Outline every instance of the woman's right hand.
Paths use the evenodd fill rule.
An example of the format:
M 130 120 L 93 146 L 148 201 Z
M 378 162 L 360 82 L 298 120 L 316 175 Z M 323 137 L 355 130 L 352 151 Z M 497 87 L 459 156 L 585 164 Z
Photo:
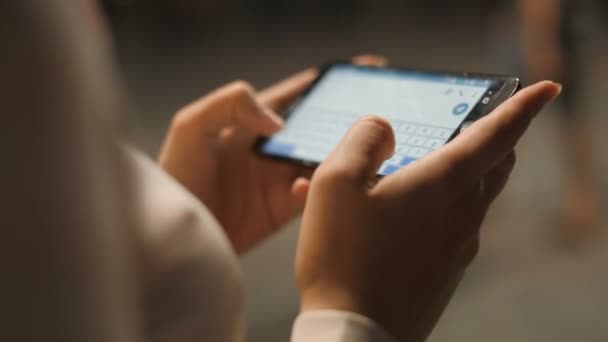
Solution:
M 379 117 L 366 117 L 352 127 L 331 155 L 316 171 L 309 186 L 297 253 L 296 273 L 303 311 L 326 309 L 353 311 L 373 319 L 401 341 L 423 341 L 428 336 L 478 249 L 480 226 L 489 206 L 505 185 L 515 161 L 513 149 L 535 115 L 560 92 L 560 86 L 551 82 L 542 82 L 524 89 L 487 116 L 479 120 L 447 145 L 424 158 L 375 183 L 374 178 L 381 163 L 391 155 L 394 147 L 394 136 L 389 124 Z

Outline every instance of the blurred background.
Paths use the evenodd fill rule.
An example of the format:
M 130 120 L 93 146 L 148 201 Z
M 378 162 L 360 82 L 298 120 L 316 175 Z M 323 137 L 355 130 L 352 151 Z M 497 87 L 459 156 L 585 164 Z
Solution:
M 432 336 L 430 341 L 608 341 L 608 209 L 608 160 L 606 131 L 608 127 L 608 38 L 608 7 L 605 1 L 514 0 L 506 1 L 463 0 L 459 1 L 328 0 L 105 0 L 102 5 L 108 14 L 115 41 L 117 56 L 136 109 L 140 141 L 149 154 L 156 155 L 172 114 L 184 104 L 232 80 L 245 79 L 260 89 L 301 69 L 335 59 L 366 53 L 384 54 L 395 65 L 513 74 L 528 82 L 544 77 L 564 82 L 566 99 L 549 107 L 533 125 L 518 149 L 518 165 L 504 194 L 500 197 L 486 221 L 481 251 Z M 298 306 L 292 267 L 298 224 L 297 220 L 263 246 L 243 258 L 248 296 L 248 341 L 287 341 Z

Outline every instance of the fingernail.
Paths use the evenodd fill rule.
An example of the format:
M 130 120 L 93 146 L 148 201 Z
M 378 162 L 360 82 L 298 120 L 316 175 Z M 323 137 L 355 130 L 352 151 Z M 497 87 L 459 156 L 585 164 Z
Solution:
M 539 103 L 537 108 L 530 113 L 532 114 L 531 118 L 535 118 L 541 111 L 543 107 L 547 105 L 557 98 L 560 94 L 562 90 L 562 84 L 554 81 L 547 80 L 542 82 L 545 86 L 548 83 L 552 84 L 555 87 L 556 91 L 552 93 L 546 93 L 542 95 L 544 96 L 541 103 Z
M 563 86 L 561 83 L 557 82 L 551 81 L 552 84 L 556 86 L 558 90 L 557 91 L 555 95 L 555 96 L 559 96 L 557 95 L 561 94 Z
M 376 129 L 380 129 L 383 131 L 387 131 L 392 129 L 389 123 L 385 120 L 377 116 L 372 115 L 368 115 L 363 117 L 358 121 L 358 124 L 372 124 Z

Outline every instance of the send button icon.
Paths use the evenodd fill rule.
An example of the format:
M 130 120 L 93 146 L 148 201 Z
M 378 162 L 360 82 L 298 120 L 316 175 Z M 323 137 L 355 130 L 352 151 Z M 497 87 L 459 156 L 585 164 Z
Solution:
M 459 115 L 463 114 L 468 110 L 469 106 L 467 103 L 460 103 L 453 108 L 452 114 L 455 115 Z

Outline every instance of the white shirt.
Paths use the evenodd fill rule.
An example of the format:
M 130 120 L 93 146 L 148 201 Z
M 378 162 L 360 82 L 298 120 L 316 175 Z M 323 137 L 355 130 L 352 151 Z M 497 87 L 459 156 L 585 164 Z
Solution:
M 209 341 L 218 342 L 239 342 L 245 340 L 244 299 L 240 263 L 217 221 L 205 206 L 148 158 L 134 148 L 121 146 L 124 134 L 119 133 L 117 120 L 97 114 L 118 111 L 116 84 L 107 60 L 103 34 L 88 27 L 83 20 L 80 1 L 54 0 L 40 1 L 23 0 L 2 2 L 3 24 L 10 30 L 0 30 L 0 40 L 5 48 L 0 56 L 0 92 L 4 120 L 0 154 L 2 161 L 0 180 L 2 213 L 0 222 L 3 232 L 0 248 L 4 281 L 0 292 L 4 326 L 0 331 L 0 341 L 118 342 L 154 341 L 171 342 Z M 303 312 L 294 322 L 292 342 L 388 342 L 394 340 L 371 320 L 358 314 L 338 311 Z
M 155 277 L 157 284 L 149 284 L 150 288 L 157 289 L 149 299 L 152 310 L 148 314 L 153 317 L 162 317 L 153 328 L 160 341 L 185 341 L 183 337 L 200 337 L 186 340 L 197 340 L 231 342 L 242 341 L 244 336 L 244 316 L 242 279 L 238 261 L 219 225 L 210 212 L 193 196 L 144 156 L 132 150 L 130 154 L 137 180 L 139 212 L 137 218 L 143 222 L 141 236 L 147 251 L 150 255 L 161 256 L 159 274 Z M 380 342 L 394 340 L 372 321 L 364 316 L 349 312 L 325 310 L 308 312 L 300 315 L 295 322 L 292 337 L 292 342 L 336 342 L 340 341 L 359 342 L 369 341 Z

